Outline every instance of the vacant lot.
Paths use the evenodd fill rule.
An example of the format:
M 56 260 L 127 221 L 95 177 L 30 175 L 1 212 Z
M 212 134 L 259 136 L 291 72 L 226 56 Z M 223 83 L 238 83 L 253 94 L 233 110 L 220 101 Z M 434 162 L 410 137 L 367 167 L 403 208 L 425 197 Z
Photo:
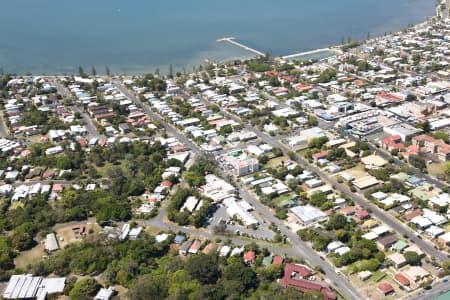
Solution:
M 73 222 L 55 225 L 54 230 L 56 234 L 60 247 L 63 248 L 67 246 L 68 244 L 81 241 L 84 238 L 80 234 L 72 229 L 76 227 L 82 228 L 80 227 L 85 226 L 85 231 L 87 235 L 91 234 L 95 234 L 101 231 L 101 227 L 96 223 L 95 223 L 94 219 L 91 219 L 87 221 L 77 222 Z
M 45 251 L 44 246 L 41 242 L 33 248 L 27 251 L 21 252 L 14 260 L 14 262 L 17 268 L 26 268 L 28 265 L 33 264 L 41 260 L 45 256 L 48 254 Z

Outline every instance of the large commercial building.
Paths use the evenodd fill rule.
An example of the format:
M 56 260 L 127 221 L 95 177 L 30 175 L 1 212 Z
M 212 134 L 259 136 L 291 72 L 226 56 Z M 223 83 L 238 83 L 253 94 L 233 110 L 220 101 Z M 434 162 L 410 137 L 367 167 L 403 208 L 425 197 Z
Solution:
M 294 215 L 298 217 L 301 222 L 305 225 L 307 225 L 327 219 L 327 215 L 319 209 L 312 206 L 295 206 L 297 207 L 292 207 L 290 210 Z

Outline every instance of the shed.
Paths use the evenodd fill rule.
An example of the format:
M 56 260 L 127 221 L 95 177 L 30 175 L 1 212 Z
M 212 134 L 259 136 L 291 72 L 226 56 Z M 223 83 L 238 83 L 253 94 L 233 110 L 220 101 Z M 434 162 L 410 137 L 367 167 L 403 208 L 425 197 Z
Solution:
M 113 296 L 115 292 L 115 290 L 111 287 L 107 288 L 101 288 L 96 295 L 94 299 L 97 300 L 110 300 Z
M 49 252 L 53 252 L 60 249 L 55 233 L 50 233 L 46 235 L 45 244 L 45 250 Z
M 364 281 L 368 279 L 372 276 L 372 272 L 368 271 L 362 271 L 358 273 L 358 276 L 360 280 Z

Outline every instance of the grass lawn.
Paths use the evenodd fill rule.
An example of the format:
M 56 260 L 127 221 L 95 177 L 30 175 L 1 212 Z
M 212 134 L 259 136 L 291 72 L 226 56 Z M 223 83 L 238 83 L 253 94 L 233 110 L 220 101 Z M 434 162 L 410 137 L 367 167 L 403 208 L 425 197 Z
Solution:
M 383 278 L 387 276 L 387 274 L 381 271 L 376 271 L 369 280 L 376 282 L 378 282 L 382 280 Z
M 450 224 L 446 224 L 448 225 L 445 225 L 443 229 L 447 232 L 450 231 Z
M 285 156 L 281 156 L 281 157 L 274 158 L 269 161 L 266 166 L 269 168 L 276 168 L 280 166 L 282 161 L 286 162 L 289 161 L 289 158 Z
M 9 208 L 9 210 L 12 210 L 23 207 L 24 205 L 24 203 L 20 201 L 15 201 L 17 202 L 12 203 Z
M 281 202 L 283 202 L 285 200 L 290 200 L 292 199 L 297 195 L 293 192 L 289 193 L 287 193 L 282 195 L 278 197 L 273 199 L 272 202 L 276 204 L 274 205 L 280 206 Z
M 33 248 L 29 250 L 21 252 L 14 260 L 14 262 L 17 268 L 25 268 L 30 264 L 36 263 L 38 261 L 42 260 L 43 256 L 47 255 L 45 251 L 44 246 L 43 244 L 38 244 Z
M 359 163 L 354 167 L 350 169 L 345 170 L 344 172 L 350 174 L 357 179 L 366 176 L 367 174 L 364 167 L 361 163 Z
M 107 175 L 108 170 L 112 168 L 113 167 L 120 167 L 123 171 L 124 173 L 128 173 L 128 171 L 126 167 L 123 162 L 124 161 L 120 161 L 119 160 L 120 164 L 114 164 L 107 162 L 104 163 L 104 166 L 98 167 L 94 165 L 96 164 L 91 164 L 94 166 L 101 177 L 108 177 L 108 173 Z
M 306 154 L 309 149 L 310 148 L 305 148 L 307 149 L 301 149 L 303 150 L 296 151 L 298 155 L 300 155 L 302 157 L 306 158 Z
M 429 164 L 427 165 L 427 169 L 429 174 L 436 177 L 439 175 L 445 175 L 444 168 L 445 162 L 441 162 L 443 163 L 435 163 Z

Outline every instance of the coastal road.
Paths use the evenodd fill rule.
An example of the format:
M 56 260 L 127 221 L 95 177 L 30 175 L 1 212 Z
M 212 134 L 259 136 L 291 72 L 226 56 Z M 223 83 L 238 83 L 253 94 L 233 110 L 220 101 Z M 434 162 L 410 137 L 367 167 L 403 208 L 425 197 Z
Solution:
M 296 256 L 304 258 L 311 266 L 320 266 L 325 272 L 327 278 L 331 280 L 336 289 L 347 299 L 362 299 L 361 295 L 358 293 L 347 279 L 337 274 L 332 266 L 321 259 L 318 254 L 299 238 L 297 234 L 289 230 L 280 220 L 275 217 L 273 212 L 271 211 L 243 187 L 239 185 L 237 187 L 241 197 L 245 200 L 252 204 L 256 211 L 269 223 L 273 223 L 277 225 L 281 233 L 287 237 L 293 245 L 294 252 L 292 253 Z M 147 104 L 145 104 L 141 101 L 117 80 L 113 82 L 119 90 L 132 101 L 142 107 L 146 113 L 156 120 L 161 121 L 168 132 L 182 142 L 196 154 L 201 155 L 202 151 L 175 128 L 151 110 Z M 247 125 L 245 126 L 250 130 L 255 129 Z
M 327 183 L 334 187 L 334 189 L 342 193 L 364 208 L 372 210 L 372 215 L 390 227 L 398 233 L 405 233 L 407 238 L 416 244 L 426 253 L 442 262 L 448 260 L 447 255 L 433 247 L 430 243 L 418 238 L 417 233 L 407 226 L 391 216 L 366 199 L 363 195 L 351 192 L 347 186 L 339 183 L 333 178 L 326 173 L 310 163 L 302 157 L 296 155 L 296 160 L 302 167 L 315 173 Z M 277 138 L 268 135 L 242 121 L 240 118 L 221 107 L 219 107 L 220 111 L 227 117 L 239 123 L 248 130 L 253 131 L 259 138 L 273 147 L 280 148 L 286 157 L 291 150 L 291 149 L 279 142 Z M 207 105 L 213 105 L 213 103 L 201 97 L 199 98 Z
M 450 290 L 450 283 L 444 283 L 442 280 L 444 279 L 440 279 L 440 282 L 434 285 L 433 285 L 432 289 L 426 290 L 421 290 L 417 293 L 408 296 L 402 299 L 415 300 L 426 300 L 433 299 L 438 296 Z

